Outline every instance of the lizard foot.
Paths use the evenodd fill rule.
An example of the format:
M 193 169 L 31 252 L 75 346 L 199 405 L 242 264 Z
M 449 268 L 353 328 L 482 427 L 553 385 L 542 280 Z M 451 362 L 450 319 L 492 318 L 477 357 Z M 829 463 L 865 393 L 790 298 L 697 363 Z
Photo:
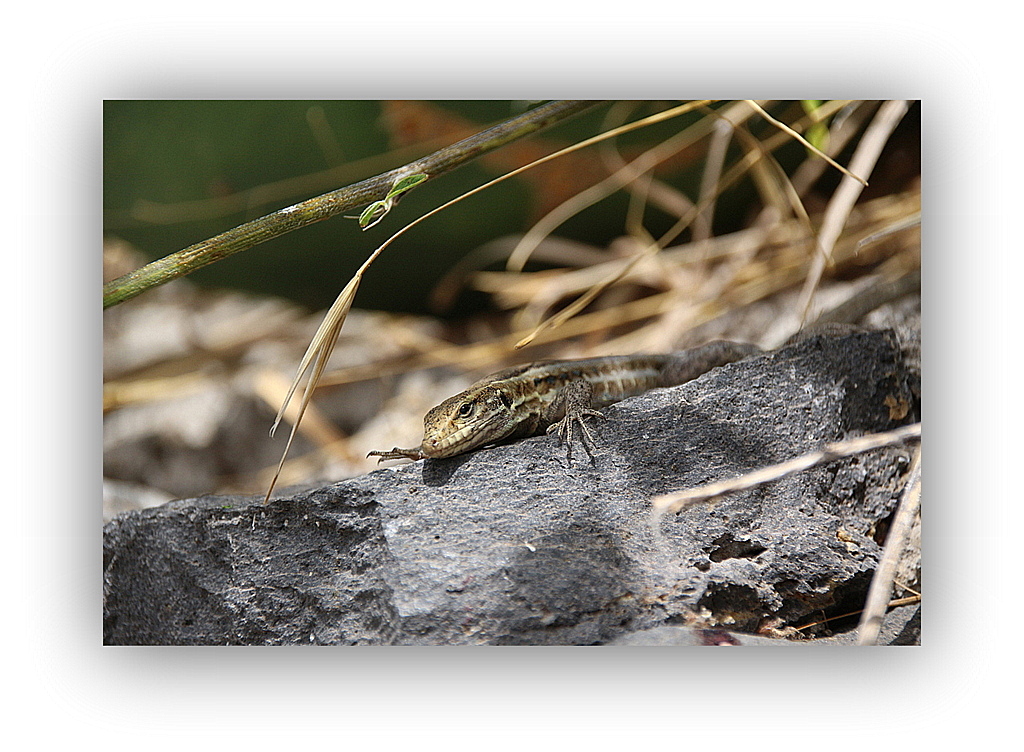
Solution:
M 567 413 L 563 419 L 549 426 L 546 431 L 549 435 L 557 430 L 560 445 L 567 445 L 567 457 L 571 462 L 571 457 L 573 437 L 573 424 L 578 427 L 581 440 L 585 450 L 592 460 L 597 449 L 596 443 L 582 418 L 589 416 L 604 419 L 604 415 L 596 410 L 585 408 Z
M 370 451 L 366 457 L 375 456 L 379 457 L 378 463 L 387 460 L 404 459 L 419 460 L 427 457 L 419 447 L 408 449 L 403 449 L 396 447 L 388 451 L 378 450 Z

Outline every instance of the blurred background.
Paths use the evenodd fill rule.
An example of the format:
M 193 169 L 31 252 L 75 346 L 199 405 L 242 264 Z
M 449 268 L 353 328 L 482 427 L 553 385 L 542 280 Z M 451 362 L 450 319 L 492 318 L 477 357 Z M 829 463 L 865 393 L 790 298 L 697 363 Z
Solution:
M 532 359 L 680 349 L 722 336 L 773 347 L 822 314 L 832 320 L 916 329 L 920 297 L 920 107 L 914 103 L 884 137 L 884 147 L 817 280 L 813 279 L 819 230 L 844 176 L 744 101 L 724 101 L 577 151 L 515 176 L 431 217 L 401 237 L 370 267 L 282 475 L 281 486 L 338 480 L 373 468 L 366 451 L 418 444 L 426 410 L 491 370 Z M 208 493 L 262 493 L 278 462 L 290 425 L 270 439 L 268 429 L 322 314 L 371 252 L 405 224 L 457 195 L 560 148 L 681 103 L 646 101 L 604 103 L 557 126 L 520 140 L 414 189 L 380 223 L 363 232 L 353 218 L 334 217 L 244 251 L 104 312 L 104 515 Z M 104 281 L 270 212 L 405 164 L 536 106 L 524 101 L 107 101 L 104 107 Z M 880 112 L 880 101 L 760 101 L 760 107 L 847 166 Z M 605 285 L 578 316 L 517 351 L 514 342 L 599 283 Z M 523 271 L 507 271 L 506 260 L 523 235 L 554 211 L 561 217 L 539 239 Z M 608 180 L 626 163 L 647 154 L 657 165 L 636 180 Z

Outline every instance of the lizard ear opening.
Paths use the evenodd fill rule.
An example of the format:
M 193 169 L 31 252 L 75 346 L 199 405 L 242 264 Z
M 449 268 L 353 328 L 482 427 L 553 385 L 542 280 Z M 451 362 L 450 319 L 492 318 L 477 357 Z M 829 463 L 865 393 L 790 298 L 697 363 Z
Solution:
M 512 401 L 508 394 L 503 391 L 499 391 L 498 396 L 499 400 L 506 409 L 511 410 L 512 406 Z

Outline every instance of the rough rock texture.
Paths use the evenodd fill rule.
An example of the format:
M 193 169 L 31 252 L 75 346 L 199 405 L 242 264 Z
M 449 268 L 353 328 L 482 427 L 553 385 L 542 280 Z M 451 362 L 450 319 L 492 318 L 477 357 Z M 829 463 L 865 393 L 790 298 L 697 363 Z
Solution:
M 657 390 L 605 409 L 607 420 L 594 424 L 601 450 L 592 464 L 578 447 L 570 463 L 554 437 L 537 437 L 445 460 L 428 460 L 380 470 L 341 483 L 277 498 L 265 507 L 258 499 L 207 497 L 120 515 L 104 528 L 104 639 L 107 644 L 596 644 L 612 642 L 642 644 L 645 631 L 679 625 L 770 633 L 857 611 L 862 604 L 909 461 L 909 449 L 892 448 L 836 462 L 661 521 L 658 545 L 650 527 L 651 496 L 715 480 L 789 459 L 829 442 L 915 421 L 919 411 L 916 383 L 892 332 L 879 331 L 817 337 L 722 368 L 680 387 Z M 837 632 L 856 620 L 829 624 Z

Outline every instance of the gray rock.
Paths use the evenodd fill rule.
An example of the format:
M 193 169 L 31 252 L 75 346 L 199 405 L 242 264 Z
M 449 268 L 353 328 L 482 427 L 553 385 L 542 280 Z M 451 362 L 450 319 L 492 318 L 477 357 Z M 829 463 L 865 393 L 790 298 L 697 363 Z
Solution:
M 108 644 L 599 644 L 658 627 L 686 625 L 746 632 L 810 623 L 860 609 L 880 551 L 880 533 L 897 502 L 910 454 L 906 448 L 886 449 L 832 463 L 660 521 L 660 544 L 650 529 L 650 500 L 654 495 L 740 474 L 820 447 L 824 443 L 916 421 L 918 405 L 899 346 L 890 331 L 813 337 L 772 353 L 725 366 L 682 386 L 648 393 L 606 408 L 607 420 L 593 424 L 601 450 L 592 463 L 578 446 L 570 463 L 555 437 L 537 437 L 445 460 L 429 460 L 388 468 L 329 486 L 282 495 L 264 507 L 257 498 L 203 497 L 118 516 L 104 528 L 104 641 Z M 856 618 L 829 625 L 834 630 L 855 626 Z

